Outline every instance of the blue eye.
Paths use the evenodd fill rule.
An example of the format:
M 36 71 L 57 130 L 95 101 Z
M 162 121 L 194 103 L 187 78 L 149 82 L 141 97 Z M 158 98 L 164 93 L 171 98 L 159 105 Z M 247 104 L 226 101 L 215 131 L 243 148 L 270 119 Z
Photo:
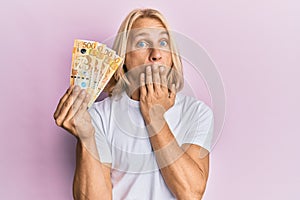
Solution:
M 141 48 L 142 48 L 146 47 L 147 43 L 143 41 L 141 41 L 137 43 L 137 46 Z
M 164 40 L 160 42 L 160 46 L 165 47 L 168 45 L 167 41 Z

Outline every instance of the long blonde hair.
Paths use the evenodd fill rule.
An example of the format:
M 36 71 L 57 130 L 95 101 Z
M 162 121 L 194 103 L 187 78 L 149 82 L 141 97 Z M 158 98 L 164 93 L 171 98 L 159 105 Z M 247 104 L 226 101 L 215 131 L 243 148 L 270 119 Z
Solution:
M 136 9 L 131 11 L 122 23 L 118 31 L 118 33 L 114 41 L 113 48 L 119 56 L 121 56 L 124 60 L 121 66 L 123 65 L 125 60 L 127 47 L 127 42 L 129 38 L 129 33 L 135 21 L 140 18 L 154 18 L 159 20 L 163 25 L 166 29 L 169 36 L 170 47 L 172 62 L 172 69 L 168 75 L 168 83 L 175 83 L 177 92 L 183 88 L 183 77 L 182 62 L 177 48 L 175 42 L 173 38 L 168 24 L 165 18 L 159 11 L 152 9 Z M 109 93 L 110 97 L 113 94 L 119 94 L 130 84 L 125 74 L 123 67 L 119 67 L 109 82 L 105 89 L 105 91 Z

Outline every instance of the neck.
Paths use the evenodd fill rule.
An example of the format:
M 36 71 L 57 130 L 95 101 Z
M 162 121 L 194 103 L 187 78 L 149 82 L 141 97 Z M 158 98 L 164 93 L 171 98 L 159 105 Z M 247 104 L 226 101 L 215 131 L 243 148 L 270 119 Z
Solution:
M 131 91 L 130 88 L 129 89 L 128 87 L 126 91 L 128 96 L 132 99 L 138 101 L 140 100 L 140 91 L 138 87 L 135 91 Z

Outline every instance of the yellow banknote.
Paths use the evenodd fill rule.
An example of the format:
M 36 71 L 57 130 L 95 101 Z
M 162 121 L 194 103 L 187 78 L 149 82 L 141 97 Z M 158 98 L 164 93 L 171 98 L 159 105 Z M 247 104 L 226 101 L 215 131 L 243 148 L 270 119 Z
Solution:
M 95 65 L 93 69 L 91 78 L 89 87 L 94 91 L 97 88 L 100 77 L 104 70 L 103 69 L 102 64 L 105 59 L 105 53 L 106 45 L 104 44 L 99 43 L 97 47 L 97 52 L 94 53 L 98 53 L 94 56 L 96 56 L 96 60 Z
M 106 63 L 104 62 L 106 65 L 105 69 L 105 73 L 103 74 L 102 78 L 98 84 L 98 86 L 96 92 L 97 93 L 94 93 L 92 100 L 92 102 L 90 102 L 89 106 L 94 102 L 103 90 L 113 75 L 121 64 L 123 60 L 122 58 L 115 54 L 111 60 L 111 57 L 110 57 L 106 59 Z
M 71 85 L 77 85 L 81 87 L 83 89 L 88 89 L 90 85 L 90 82 L 95 65 L 97 62 L 97 58 L 96 60 L 98 42 L 91 41 L 85 40 L 75 40 L 73 49 L 72 62 L 72 66 L 70 82 Z
M 77 39 L 74 43 L 73 51 L 72 56 L 72 62 L 70 82 L 71 85 L 79 85 L 82 89 L 86 89 L 89 94 L 91 95 L 91 99 L 88 105 L 89 108 L 98 97 L 105 87 L 117 69 L 122 63 L 123 59 L 120 57 L 112 50 L 104 44 L 94 41 L 85 40 L 81 40 Z

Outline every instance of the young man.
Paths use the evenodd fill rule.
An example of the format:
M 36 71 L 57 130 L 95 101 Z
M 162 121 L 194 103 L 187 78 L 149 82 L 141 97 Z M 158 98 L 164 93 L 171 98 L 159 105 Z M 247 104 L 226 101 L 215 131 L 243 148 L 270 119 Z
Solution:
M 186 199 L 201 199 L 205 190 L 209 171 L 209 154 L 213 123 L 213 113 L 204 103 L 177 93 L 183 86 L 182 65 L 166 20 L 158 11 L 150 9 L 139 9 L 131 12 L 122 23 L 114 44 L 117 54 L 125 58 L 123 67 L 119 68 L 107 88 L 111 95 L 103 101 L 96 103 L 87 111 L 87 104 L 90 96 L 77 87 L 70 87 L 66 93 L 61 99 L 54 114 L 57 125 L 62 127 L 78 138 L 76 170 L 74 179 L 73 192 L 75 199 Z

